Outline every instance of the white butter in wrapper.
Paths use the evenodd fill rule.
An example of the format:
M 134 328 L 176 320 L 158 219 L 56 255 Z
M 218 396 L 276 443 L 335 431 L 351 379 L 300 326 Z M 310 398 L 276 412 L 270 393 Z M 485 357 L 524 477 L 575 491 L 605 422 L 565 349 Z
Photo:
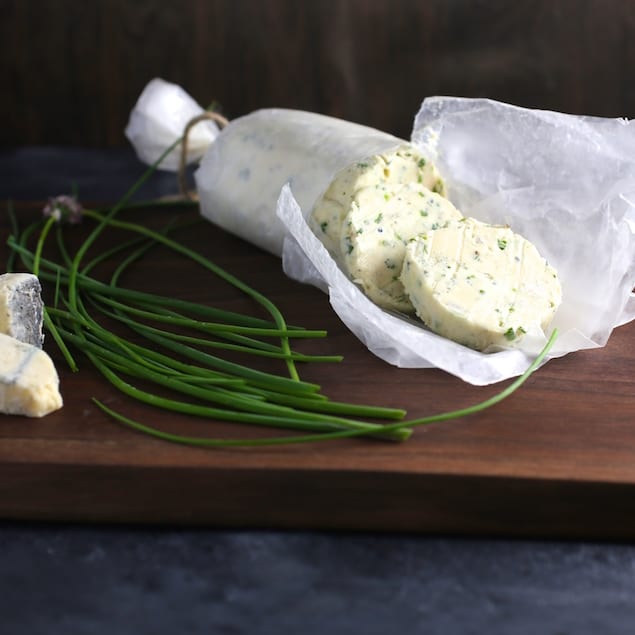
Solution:
M 231 121 L 205 155 L 195 176 L 202 214 L 219 226 L 278 256 L 282 254 L 285 228 L 276 215 L 277 201 L 282 187 L 288 183 L 296 199 L 303 209 L 310 209 L 316 200 L 329 185 L 335 173 L 361 157 L 382 152 L 403 142 L 395 137 L 367 127 L 314 113 L 281 109 L 264 109 Z
M 534 243 L 560 275 L 564 298 L 552 324 L 561 334 L 549 357 L 561 356 L 572 351 L 604 345 L 613 328 L 635 318 L 635 145 L 635 125 L 628 121 L 591 118 L 518 108 L 487 99 L 426 98 L 415 120 L 412 141 L 422 153 L 436 164 L 448 187 L 448 198 L 465 214 L 490 223 L 507 224 Z M 313 113 L 275 109 L 258 111 L 231 122 L 210 145 L 195 176 L 203 213 L 210 221 L 283 258 L 284 271 L 291 277 L 315 285 L 327 292 L 335 312 L 372 352 L 389 363 L 406 368 L 438 367 L 477 386 L 520 375 L 546 341 L 546 333 L 532 332 L 523 337 L 523 348 L 483 354 L 431 333 L 418 322 L 384 311 L 371 302 L 342 272 L 306 223 L 314 204 L 339 170 L 355 161 L 397 146 L 404 142 L 383 132 Z

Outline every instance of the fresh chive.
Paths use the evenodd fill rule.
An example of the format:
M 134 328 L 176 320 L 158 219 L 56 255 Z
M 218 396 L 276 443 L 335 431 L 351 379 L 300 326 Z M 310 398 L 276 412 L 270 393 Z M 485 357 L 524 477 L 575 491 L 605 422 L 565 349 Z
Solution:
M 195 437 L 172 434 L 133 420 L 113 410 L 98 400 L 93 399 L 94 403 L 103 411 L 124 425 L 148 435 L 174 443 L 197 447 L 240 447 L 280 445 L 317 442 L 361 436 L 369 433 L 362 430 L 345 430 L 316 434 L 298 435 L 282 437 L 271 437 L 263 439 L 223 439 L 203 437 Z M 392 424 L 383 425 L 383 431 L 410 430 L 415 427 L 448 421 L 469 416 L 496 405 L 511 395 L 522 386 L 543 361 L 557 338 L 557 329 L 554 329 L 549 339 L 543 349 L 522 375 L 492 397 L 471 406 L 435 415 Z
M 161 234 L 138 224 L 117 220 L 112 212 L 105 216 L 93 211 L 87 211 L 86 214 L 98 220 L 99 224 L 82 246 L 76 255 L 71 270 L 71 279 L 68 287 L 73 288 L 79 262 L 96 236 L 106 225 L 131 231 L 153 239 L 162 244 L 194 261 L 252 298 L 267 310 L 280 330 L 284 332 L 286 328 L 286 324 L 282 315 L 276 306 L 267 298 L 231 274 L 200 254 Z M 286 362 L 289 373 L 292 379 L 299 379 L 293 360 L 287 358 Z M 287 335 L 281 335 L 281 342 L 285 352 L 289 353 L 290 349 Z M 73 305 L 76 299 L 76 294 L 72 293 L 70 298 Z
M 288 416 L 281 416 L 272 413 L 252 412 L 243 412 L 231 409 L 218 408 L 174 400 L 151 394 L 136 387 L 123 380 L 106 364 L 99 358 L 89 353 L 90 358 L 95 366 L 108 380 L 122 392 L 135 399 L 162 409 L 179 413 L 234 422 L 250 423 L 282 428 L 317 430 L 321 431 L 338 430 L 352 431 L 393 440 L 405 440 L 410 434 L 409 430 L 396 430 L 386 434 L 387 425 L 373 424 L 347 419 L 341 419 L 330 417 L 301 417 L 299 411 L 291 411 Z
M 193 344 L 199 346 L 249 353 L 259 356 L 280 359 L 284 359 L 289 356 L 279 347 L 236 333 L 225 331 L 221 333 L 215 331 L 211 334 L 227 339 L 232 339 L 242 343 L 238 344 L 212 340 L 208 338 L 200 338 L 170 331 L 166 331 L 144 324 L 143 328 L 150 332 L 161 334 L 176 341 Z M 294 361 L 305 362 L 338 362 L 343 360 L 342 356 L 336 355 L 310 355 L 293 352 L 289 355 Z M 128 325 L 137 325 L 140 323 L 120 313 L 101 308 L 103 313 Z M 185 316 L 179 315 L 181 322 L 191 327 L 193 323 L 187 323 Z M 159 306 L 154 310 L 161 311 Z

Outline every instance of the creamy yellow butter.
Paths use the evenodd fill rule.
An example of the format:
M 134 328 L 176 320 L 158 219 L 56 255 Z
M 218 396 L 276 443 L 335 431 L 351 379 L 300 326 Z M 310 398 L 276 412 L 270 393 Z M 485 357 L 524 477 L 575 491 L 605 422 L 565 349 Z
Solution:
M 466 218 L 420 236 L 406 247 L 400 280 L 414 307 L 417 314 L 432 331 L 477 350 L 519 344 L 525 333 L 537 327 L 544 330 L 552 319 L 561 301 L 562 292 L 557 273 L 544 259 L 533 244 L 507 227 L 486 224 L 470 218 Z
M 341 258 L 340 246 L 342 224 L 345 217 L 349 212 L 355 195 L 362 189 L 410 183 L 420 184 L 443 196 L 446 192 L 445 184 L 433 163 L 422 156 L 414 146 L 405 142 L 391 150 L 359 160 L 338 172 L 328 188 L 315 204 L 308 221 L 309 225 L 336 261 L 340 262 Z
M 341 223 L 340 250 L 343 266 L 353 280 L 362 287 L 365 293 L 381 307 L 411 313 L 414 309 L 404 290 L 400 277 L 406 246 L 416 236 L 461 218 L 460 212 L 446 199 L 417 182 L 398 185 L 380 182 L 360 189 L 355 193 L 348 212 Z

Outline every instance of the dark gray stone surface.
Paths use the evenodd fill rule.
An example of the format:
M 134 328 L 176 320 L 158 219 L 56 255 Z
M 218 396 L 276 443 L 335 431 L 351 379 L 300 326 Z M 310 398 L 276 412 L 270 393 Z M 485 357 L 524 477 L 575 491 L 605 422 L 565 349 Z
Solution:
M 593 543 L 488 540 L 389 534 L 208 530 L 32 524 L 0 522 L 0 635 L 76 635 L 233 634 L 372 635 L 422 633 L 429 635 L 629 635 L 635 632 L 635 545 Z M 143 171 L 131 151 L 34 148 L 0 151 L 0 200 L 44 198 L 71 191 L 75 185 L 88 200 L 111 200 L 123 194 Z M 160 196 L 177 191 L 173 174 L 159 173 L 140 191 L 138 199 Z
M 627 545 L 470 540 L 406 535 L 390 535 L 92 527 L 0 524 L 0 611 L 3 634 L 48 635 L 52 633 L 141 635 L 158 633 L 289 634 L 317 635 L 406 633 L 447 634 L 570 635 L 632 632 L 635 624 L 635 547 Z

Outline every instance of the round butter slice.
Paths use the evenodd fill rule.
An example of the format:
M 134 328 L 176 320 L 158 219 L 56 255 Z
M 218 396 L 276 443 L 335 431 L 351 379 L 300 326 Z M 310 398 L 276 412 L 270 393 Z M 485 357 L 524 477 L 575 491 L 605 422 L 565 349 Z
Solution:
M 561 302 L 561 287 L 556 271 L 544 259 L 533 244 L 507 227 L 490 225 L 468 218 L 418 237 L 407 246 L 400 278 L 417 314 L 432 331 L 474 349 L 483 351 L 491 347 L 510 347 L 518 344 L 525 333 L 536 328 L 546 329 Z
M 363 188 L 387 186 L 393 184 L 418 183 L 443 196 L 446 194 L 445 184 L 433 163 L 422 156 L 418 150 L 410 144 L 405 143 L 388 152 L 371 156 L 346 167 L 337 174 L 328 188 L 315 204 L 308 222 L 310 227 L 337 262 L 341 262 L 340 251 L 341 230 L 343 219 L 349 211 L 355 194 Z
M 344 218 L 341 231 L 340 248 L 344 267 L 354 281 L 362 287 L 367 296 L 383 308 L 412 313 L 414 309 L 399 278 L 407 245 L 414 237 L 461 219 L 462 215 L 448 200 L 419 183 L 410 183 L 399 185 L 381 183 L 362 188 L 354 195 L 349 212 Z

